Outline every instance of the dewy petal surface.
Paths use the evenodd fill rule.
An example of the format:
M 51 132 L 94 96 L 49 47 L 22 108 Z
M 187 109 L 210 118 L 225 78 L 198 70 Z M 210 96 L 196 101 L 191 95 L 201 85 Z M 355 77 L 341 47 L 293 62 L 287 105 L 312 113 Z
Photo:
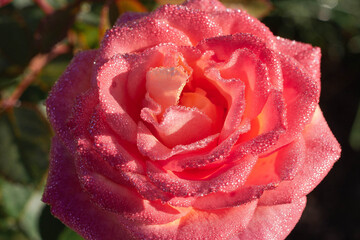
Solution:
M 168 107 L 178 104 L 180 96 L 189 76 L 179 67 L 174 67 L 172 68 L 155 68 L 148 71 L 146 77 L 146 89 L 150 97 L 155 100 L 159 104 L 160 104 L 164 112 Z
M 306 196 L 288 204 L 277 205 L 273 206 L 263 206 L 257 207 L 253 217 L 250 222 L 245 231 L 241 233 L 238 237 L 231 239 L 234 240 L 252 240 L 275 239 L 285 239 L 290 232 L 294 227 L 298 221 L 305 207 L 306 201 Z
M 92 67 L 97 51 L 87 51 L 77 54 L 68 67 L 65 72 L 56 83 L 49 94 L 46 104 L 47 106 L 47 113 L 50 121 L 55 131 L 64 142 L 68 148 L 74 149 L 73 137 L 66 129 L 66 124 L 67 120 L 70 116 L 77 97 L 90 88 L 91 76 L 93 70 Z
M 113 240 L 114 238 L 121 239 L 124 235 L 128 235 L 126 232 L 126 228 L 118 224 L 119 215 L 105 211 L 95 205 L 91 202 L 88 194 L 82 190 L 79 183 L 73 158 L 60 140 L 56 136 L 52 143 L 50 171 L 48 180 L 42 200 L 51 205 L 51 212 L 67 225 L 87 239 L 94 239 Z
M 303 134 L 303 137 L 305 141 L 306 149 L 305 153 L 306 155 L 304 163 L 296 175 L 293 180 L 281 182 L 277 188 L 273 190 L 266 191 L 260 199 L 260 204 L 270 205 L 275 204 L 288 203 L 299 197 L 304 196 L 314 189 L 331 169 L 335 161 L 339 158 L 341 149 L 338 143 L 328 127 L 326 122 L 319 107 L 318 106 L 310 123 L 306 127 Z

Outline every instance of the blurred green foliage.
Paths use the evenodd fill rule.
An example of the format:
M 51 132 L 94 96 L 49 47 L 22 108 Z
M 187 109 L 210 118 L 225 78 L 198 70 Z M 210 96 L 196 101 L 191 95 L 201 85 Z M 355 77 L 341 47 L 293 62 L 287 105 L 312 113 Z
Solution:
M 50 214 L 49 207 L 41 202 L 41 195 L 45 184 L 52 131 L 46 118 L 44 102 L 51 87 L 65 69 L 76 52 L 82 50 L 97 48 L 104 33 L 121 13 L 128 11 L 151 11 L 160 4 L 176 1 L 166 0 L 115 0 L 111 1 L 59 0 L 14 0 L 8 4 L 0 7 L 0 88 L 0 240 L 77 240 L 82 238 L 67 228 Z M 258 17 L 264 17 L 265 22 L 275 34 L 320 46 L 323 53 L 323 80 L 323 105 L 330 105 L 340 92 L 346 92 L 353 83 L 355 76 L 359 77 L 360 55 L 360 0 L 284 0 L 271 2 L 266 0 L 223 0 L 227 6 L 245 8 L 252 14 Z M 351 119 L 346 123 L 352 130 L 350 140 L 354 149 L 359 150 L 360 122 L 360 108 L 355 122 Z M 353 96 L 349 101 L 358 107 L 359 99 Z M 65 51 L 56 52 L 55 46 L 65 46 Z M 40 70 L 36 68 L 37 62 L 44 63 Z M 325 107 L 325 111 L 332 112 Z M 331 118 L 329 124 L 333 123 Z

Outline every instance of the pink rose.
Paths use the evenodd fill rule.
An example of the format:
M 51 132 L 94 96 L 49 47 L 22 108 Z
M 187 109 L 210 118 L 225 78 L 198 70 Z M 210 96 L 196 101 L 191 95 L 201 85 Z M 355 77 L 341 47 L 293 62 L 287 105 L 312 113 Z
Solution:
M 49 119 L 56 132 L 52 145 L 50 172 L 43 200 L 51 205 L 53 214 L 70 227 L 87 239 L 284 239 L 299 220 L 306 203 L 306 196 L 326 175 L 340 155 L 340 147 L 327 125 L 318 104 L 320 91 L 320 49 L 309 45 L 276 37 L 262 23 L 240 10 L 227 9 L 216 0 L 191 0 L 180 6 L 168 4 L 149 14 L 124 14 L 107 33 L 99 50 L 80 52 L 53 88 L 47 102 Z

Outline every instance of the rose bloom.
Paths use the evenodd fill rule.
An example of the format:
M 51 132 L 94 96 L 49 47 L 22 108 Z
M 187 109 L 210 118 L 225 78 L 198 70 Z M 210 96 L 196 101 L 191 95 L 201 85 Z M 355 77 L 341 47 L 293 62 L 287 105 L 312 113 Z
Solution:
M 192 0 L 180 5 L 166 5 L 149 14 L 132 13 L 124 14 L 106 34 L 98 50 L 86 51 L 77 54 L 66 71 L 54 86 L 47 101 L 48 117 L 56 133 L 52 143 L 50 170 L 43 200 L 50 205 L 53 214 L 86 239 L 222 239 L 284 239 L 298 222 L 306 203 L 306 196 L 326 175 L 340 155 L 340 147 L 327 125 L 318 104 L 320 91 L 320 49 L 310 45 L 276 37 L 260 22 L 241 10 L 227 9 L 216 0 Z

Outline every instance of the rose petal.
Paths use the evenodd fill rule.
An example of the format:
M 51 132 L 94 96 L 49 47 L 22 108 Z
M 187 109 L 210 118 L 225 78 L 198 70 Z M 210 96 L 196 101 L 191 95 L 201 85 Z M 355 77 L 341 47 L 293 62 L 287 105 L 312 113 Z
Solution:
M 179 30 L 187 36 L 188 36 L 193 46 L 197 44 L 201 40 L 212 37 L 222 35 L 222 31 L 221 27 L 214 22 L 208 15 L 206 12 L 200 11 L 197 9 L 188 8 L 180 5 L 165 5 L 154 12 L 154 17 L 162 20 L 166 22 L 172 27 Z M 186 44 L 177 44 L 180 46 Z
M 233 191 L 242 185 L 243 185 L 256 161 L 255 157 L 248 155 L 239 160 L 236 164 L 227 165 L 225 164 L 219 169 L 213 173 L 211 177 L 204 179 L 190 180 L 178 177 L 173 173 L 160 168 L 150 161 L 147 162 L 147 175 L 154 184 L 164 191 L 178 197 L 199 196 L 206 195 L 211 193 L 220 191 L 225 192 L 229 192 Z
M 238 207 L 226 209 L 209 211 L 202 211 L 194 209 L 186 216 L 178 220 L 168 224 L 160 225 L 135 225 L 130 222 L 126 222 L 130 231 L 133 232 L 136 239 L 157 239 L 161 240 L 170 239 L 184 240 L 191 239 L 209 239 L 220 240 L 229 238 L 244 230 L 251 218 L 256 206 L 256 200 Z
M 264 192 L 263 196 L 260 199 L 261 204 L 268 205 L 286 203 L 293 201 L 293 199 L 306 195 L 314 189 L 326 175 L 330 170 L 336 160 L 339 158 L 341 149 L 338 143 L 331 132 L 325 120 L 319 107 L 317 108 L 310 123 L 306 127 L 303 133 L 303 136 L 305 140 L 306 148 L 306 156 L 305 161 L 293 180 L 282 182 L 276 189 Z
M 301 43 L 296 41 L 293 41 L 279 37 L 276 37 L 276 47 L 278 51 L 285 55 L 291 56 L 299 62 L 317 82 L 320 82 L 320 71 L 321 49 L 318 47 L 314 47 L 308 44 Z
M 319 81 L 315 79 L 294 59 L 281 55 L 279 55 L 282 65 L 282 70 L 284 81 L 284 90 L 283 94 L 286 104 L 287 131 L 279 140 L 274 149 L 278 148 L 292 141 L 304 129 L 305 125 L 309 123 L 319 101 L 320 91 L 320 85 Z
M 90 239 L 99 239 L 110 240 L 128 235 L 126 228 L 118 223 L 118 215 L 104 210 L 95 205 L 91 202 L 87 193 L 83 192 L 78 181 L 77 175 L 75 171 L 74 160 L 58 137 L 54 137 L 52 143 L 51 158 L 49 175 L 42 200 L 51 206 L 51 212 L 58 218 L 85 238 Z M 134 207 L 139 207 L 136 203 Z
M 149 94 L 149 96 L 162 106 L 163 112 L 169 107 L 175 105 L 179 103 L 180 96 L 189 76 L 181 67 L 176 67 L 168 68 L 163 67 L 159 68 L 154 68 L 148 71 L 146 75 L 146 89 Z
M 72 109 L 76 101 L 76 97 L 90 88 L 90 84 L 93 62 L 98 52 L 99 51 L 85 51 L 77 54 L 72 61 L 65 72 L 56 83 L 49 94 L 46 104 L 48 117 L 56 133 L 62 140 L 68 148 L 74 149 L 73 138 L 67 129 L 67 125 L 66 123 L 72 112 Z
M 146 93 L 146 76 L 148 71 L 153 68 L 161 67 L 165 67 L 169 68 L 174 67 L 182 67 L 185 72 L 191 76 L 192 70 L 185 61 L 194 61 L 192 59 L 197 57 L 200 53 L 198 49 L 192 48 L 182 48 L 170 43 L 166 44 L 161 44 L 154 47 L 148 49 L 141 53 L 135 54 L 128 54 L 123 56 L 129 64 L 129 72 L 127 78 L 126 92 L 128 93 L 129 101 L 131 101 L 133 108 L 136 109 L 137 105 L 141 107 L 144 96 Z M 128 111 L 135 112 L 138 117 L 140 109 L 136 111 L 131 111 L 131 109 L 127 109 Z M 183 51 L 186 55 L 186 60 L 183 56 Z
M 141 112 L 141 116 L 143 120 L 151 124 L 157 132 L 159 140 L 164 144 L 170 148 L 180 144 L 184 145 L 192 143 L 211 135 L 214 134 L 215 129 L 212 128 L 212 120 L 205 114 L 201 112 L 195 108 L 187 108 L 183 106 L 170 106 L 164 113 L 162 121 L 159 124 L 157 121 L 148 109 L 143 109 Z M 143 145 L 138 145 L 140 151 L 144 153 L 148 152 L 151 149 Z M 140 139 L 145 135 L 138 135 L 138 140 L 144 143 L 146 142 Z
M 235 50 L 230 59 L 223 66 L 219 66 L 221 76 L 225 79 L 239 79 L 244 83 L 245 87 L 245 94 L 246 108 L 243 114 L 246 119 L 252 120 L 260 113 L 268 97 L 269 93 L 271 89 L 271 85 L 269 81 L 268 68 L 265 63 L 259 60 L 257 56 L 253 52 L 246 48 L 242 49 Z
M 270 147 L 276 144 L 281 135 L 285 132 L 286 128 L 285 109 L 285 104 L 281 92 L 275 91 L 271 91 L 266 103 L 263 108 L 262 111 L 257 118 L 257 124 L 256 129 L 257 133 L 254 138 L 248 138 L 248 134 L 243 134 L 245 135 L 239 137 L 238 143 L 232 150 L 231 154 L 235 155 L 239 155 L 250 154 L 259 155 L 264 153 L 269 150 Z M 252 122 L 253 126 L 256 122 Z
M 281 181 L 293 179 L 295 174 L 298 172 L 301 167 L 304 160 L 304 153 L 305 145 L 301 138 L 299 140 L 292 143 L 268 156 L 260 158 L 257 161 L 246 181 L 244 185 L 231 192 L 222 192 L 212 193 L 206 196 L 200 197 L 191 202 L 191 206 L 201 209 L 215 209 L 238 206 L 239 205 L 259 198 L 265 190 L 274 189 Z M 172 203 L 175 201 L 171 200 L 169 201 Z
M 281 73 L 281 64 L 276 53 L 270 48 L 266 44 L 263 40 L 255 35 L 244 33 L 237 33 L 233 35 L 228 35 L 216 37 L 205 39 L 198 44 L 197 48 L 204 52 L 209 50 L 214 51 L 216 57 L 218 61 L 222 61 L 224 62 L 229 60 L 236 50 L 241 49 L 247 49 L 251 51 L 251 53 L 255 55 L 258 60 L 264 63 L 267 67 L 268 77 L 271 87 L 279 91 L 283 91 L 282 90 L 283 81 Z
M 127 111 L 129 98 L 124 90 L 127 85 L 127 80 L 129 69 L 129 65 L 125 58 L 122 56 L 117 55 L 98 68 L 96 80 L 99 87 L 100 109 L 102 110 L 107 122 L 115 133 L 121 138 L 127 141 L 135 143 L 136 139 L 136 129 L 137 127 L 135 121 L 130 116 Z
M 240 124 L 242 119 L 245 108 L 245 87 L 243 83 L 238 79 L 224 79 L 220 76 L 220 72 L 215 68 L 210 68 L 205 72 L 205 76 L 213 81 L 214 85 L 218 87 L 219 91 L 225 94 L 226 93 L 228 104 L 228 111 L 220 135 L 220 142 L 222 141 L 239 128 L 240 128 Z
M 201 168 L 207 166 L 209 167 L 220 166 L 222 163 L 235 161 L 242 157 L 238 156 L 228 157 L 234 144 L 235 144 L 238 139 L 240 134 L 248 131 L 248 126 L 247 124 L 233 133 L 226 139 L 212 148 L 208 148 L 204 151 L 199 153 L 197 151 L 193 154 L 176 156 L 169 159 L 165 165 L 163 165 L 164 168 L 170 170 L 182 172 L 184 169 L 193 168 Z M 218 133 L 216 138 L 218 140 Z
M 100 158 L 100 163 L 98 166 L 94 166 L 94 169 L 101 169 L 105 165 L 109 165 L 115 169 L 119 171 L 126 172 L 131 172 L 140 174 L 144 174 L 144 161 L 141 155 L 137 151 L 136 146 L 132 145 L 125 141 L 121 141 L 106 123 L 101 111 L 98 109 L 96 109 L 90 119 L 87 131 L 90 133 L 89 142 L 91 141 L 95 151 L 99 154 Z
M 147 48 L 149 48 L 162 43 L 174 43 L 181 46 L 181 45 L 190 46 L 192 43 L 188 36 L 187 36 L 179 30 L 171 26 L 165 21 L 153 17 L 154 13 L 149 15 L 138 20 L 136 24 L 116 27 L 108 30 L 103 40 L 99 51 L 101 54 L 97 59 L 98 62 L 103 62 L 115 55 L 142 51 Z
M 285 239 L 286 237 L 291 231 L 299 220 L 304 209 L 306 204 L 306 196 L 291 203 L 287 204 L 271 206 L 258 206 L 255 211 L 253 217 L 245 230 L 232 240 L 248 240 L 277 239 Z
M 172 157 L 181 154 L 179 157 L 181 160 L 185 154 L 195 152 L 194 155 L 205 149 L 208 149 L 217 145 L 218 134 L 211 135 L 205 138 L 189 144 L 185 145 L 176 145 L 175 147 L 169 148 L 160 142 L 141 121 L 138 125 L 138 138 L 137 142 L 139 151 L 145 156 L 149 157 L 152 160 L 168 160 L 170 164 L 175 161 Z
M 214 11 L 209 14 L 214 20 L 218 25 L 222 27 L 223 35 L 233 35 L 237 33 L 247 33 L 255 36 L 261 39 L 265 42 L 267 46 L 271 48 L 275 46 L 274 41 L 274 37 L 271 31 L 262 23 L 257 19 L 246 13 L 246 11 L 238 9 L 234 10 L 235 9 L 226 9 L 226 11 Z
M 86 189 L 95 196 L 94 201 L 95 202 L 102 206 L 103 202 L 107 202 L 107 191 L 112 191 L 108 189 L 117 184 L 131 188 L 139 193 L 142 198 L 150 200 L 159 200 L 166 201 L 170 199 L 170 195 L 162 191 L 149 181 L 143 173 L 143 169 L 142 166 L 145 163 L 137 162 L 136 163 L 141 165 L 135 165 L 135 169 L 131 169 L 133 162 L 131 162 L 121 168 L 112 166 L 107 162 L 96 152 L 98 149 L 92 147 L 93 145 L 90 141 L 83 139 L 78 141 L 78 157 L 76 162 L 76 166 L 78 170 L 79 178 Z M 96 184 L 101 184 L 101 181 L 97 179 L 99 178 L 109 182 L 108 188 L 105 187 L 101 188 Z M 116 205 L 111 205 L 113 211 L 121 211 L 121 206 Z M 93 182 L 89 182 L 89 179 L 93 179 Z M 118 195 L 114 193 L 115 198 Z M 119 208 L 120 206 L 120 210 L 116 210 Z
M 105 177 L 94 173 L 90 173 L 84 174 L 83 180 L 81 179 L 83 186 L 91 196 L 93 202 L 108 211 L 116 213 L 127 219 L 139 224 L 166 224 L 186 215 L 192 208 L 176 208 L 167 204 L 163 204 L 159 201 L 152 201 L 144 200 L 142 196 L 123 186 L 116 184 Z
M 246 185 L 251 185 L 255 186 L 271 184 L 277 184 L 281 181 L 288 180 L 292 179 L 300 169 L 305 159 L 305 144 L 302 138 L 299 139 L 268 155 L 263 157 L 260 157 L 251 172 L 247 180 Z
M 246 187 L 248 186 L 243 186 L 231 192 L 218 192 L 209 194 L 205 196 L 201 196 L 196 198 L 191 202 L 191 206 L 198 209 L 205 210 L 209 210 L 229 208 L 236 207 L 247 203 L 255 200 L 259 198 L 265 189 L 270 188 L 269 186 L 263 186 L 254 186 Z M 171 204 L 175 203 L 174 207 L 175 205 L 180 203 L 180 206 L 187 206 L 185 200 L 180 201 L 182 202 L 176 202 L 172 199 L 168 202 Z

